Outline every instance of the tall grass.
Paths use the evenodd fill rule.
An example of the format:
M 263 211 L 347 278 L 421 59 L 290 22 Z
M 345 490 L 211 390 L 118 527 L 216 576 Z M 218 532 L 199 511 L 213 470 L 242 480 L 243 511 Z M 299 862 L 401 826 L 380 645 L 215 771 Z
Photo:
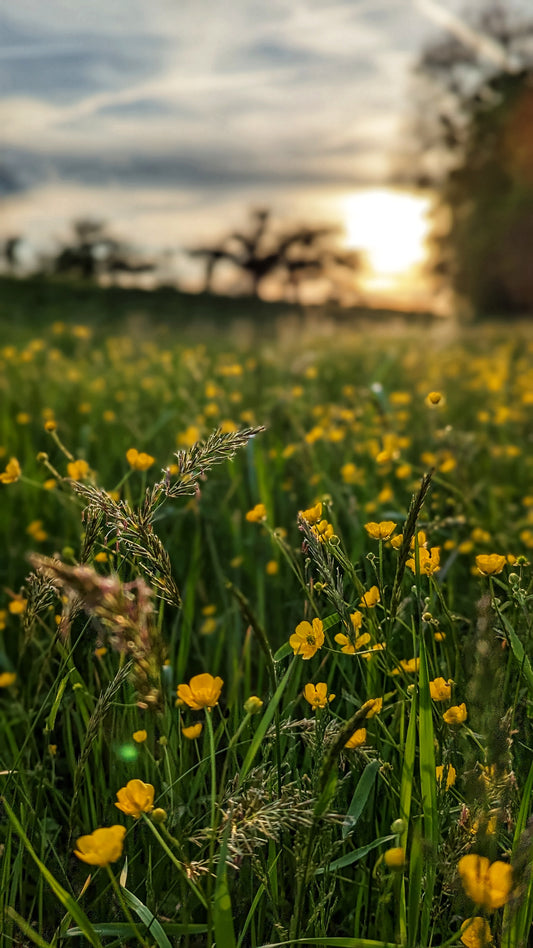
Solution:
M 511 343 L 496 333 L 427 346 L 419 333 L 389 340 L 375 334 L 311 337 L 241 346 L 234 340 L 184 346 L 170 334 L 101 334 L 62 315 L 37 337 L 22 326 L 0 352 L 3 392 L 0 413 L 4 482 L 0 486 L 1 577 L 0 686 L 0 931 L 0 945 L 215 945 L 219 948 L 304 944 L 366 948 L 461 945 L 481 945 L 484 918 L 497 945 L 526 946 L 533 916 L 531 801 L 532 787 L 531 555 L 533 532 L 529 414 L 533 402 L 532 343 L 527 334 Z M 118 853 L 99 850 L 92 866 L 75 856 L 94 829 L 124 826 Z M 117 794 L 147 784 L 140 809 L 116 809 Z

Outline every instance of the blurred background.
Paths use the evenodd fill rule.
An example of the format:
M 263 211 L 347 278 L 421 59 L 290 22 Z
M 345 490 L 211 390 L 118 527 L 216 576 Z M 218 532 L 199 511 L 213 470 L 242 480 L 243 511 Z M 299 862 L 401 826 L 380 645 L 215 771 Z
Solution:
M 144 287 L 173 286 L 183 292 L 246 295 L 304 305 L 325 302 L 334 307 L 378 307 L 439 314 L 524 316 L 533 309 L 533 10 L 530 0 L 299 0 L 233 0 L 223 5 L 213 0 L 118 0 L 77 5 L 67 0 L 25 0 L 0 11 L 0 253 L 3 278 L 42 277 Z

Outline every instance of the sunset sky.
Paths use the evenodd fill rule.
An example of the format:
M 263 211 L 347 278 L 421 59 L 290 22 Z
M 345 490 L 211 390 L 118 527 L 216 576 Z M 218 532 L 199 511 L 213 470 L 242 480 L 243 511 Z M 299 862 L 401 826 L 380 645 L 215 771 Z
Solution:
M 336 0 L 228 0 L 125 0 L 78 2 L 67 0 L 21 0 L 0 11 L 0 125 L 3 139 L 0 163 L 0 237 L 21 232 L 42 248 L 65 236 L 71 220 L 86 215 L 107 220 L 114 232 L 148 251 L 190 246 L 220 237 L 229 227 L 244 222 L 250 205 L 269 204 L 281 218 L 317 221 L 338 220 L 345 228 L 349 244 L 365 247 L 373 260 L 376 280 L 399 265 L 392 259 L 394 236 L 412 242 L 412 262 L 423 253 L 423 217 L 428 205 L 411 199 L 386 203 L 407 131 L 413 66 L 425 42 L 438 36 L 453 15 L 486 7 L 486 0 Z M 376 216 L 389 225 L 380 255 Z M 400 269 L 409 265 L 404 246 Z

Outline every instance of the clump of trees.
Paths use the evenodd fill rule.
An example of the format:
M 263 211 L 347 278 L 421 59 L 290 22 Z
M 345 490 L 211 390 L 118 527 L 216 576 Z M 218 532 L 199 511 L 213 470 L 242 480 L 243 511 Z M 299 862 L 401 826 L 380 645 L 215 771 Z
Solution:
M 433 270 L 440 284 L 452 286 L 457 301 L 464 301 L 473 314 L 518 315 L 533 311 L 533 20 L 528 21 L 495 3 L 466 29 L 463 36 L 447 36 L 426 48 L 416 68 L 426 101 L 431 95 L 433 110 L 425 108 L 416 127 L 420 149 L 419 182 L 438 188 L 433 231 Z

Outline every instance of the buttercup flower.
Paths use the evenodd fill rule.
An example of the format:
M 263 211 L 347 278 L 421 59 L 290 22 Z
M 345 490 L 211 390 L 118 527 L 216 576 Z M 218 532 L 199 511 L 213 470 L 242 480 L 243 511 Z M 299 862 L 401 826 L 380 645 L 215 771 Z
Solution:
M 134 732 L 132 735 L 133 740 L 137 743 L 143 743 L 147 738 L 147 731 L 143 729 Z
M 393 521 L 383 521 L 381 522 L 370 522 L 364 525 L 368 534 L 372 539 L 383 540 L 389 540 L 397 526 Z
M 505 556 L 494 553 L 485 555 L 486 554 L 477 555 L 475 559 L 476 566 L 480 574 L 485 575 L 495 575 L 501 573 L 507 561 Z
M 0 688 L 10 687 L 15 681 L 17 676 L 15 672 L 2 672 L 0 675 Z
M 467 948 L 486 948 L 493 943 L 493 939 L 489 924 L 486 918 L 478 917 L 469 918 L 464 921 L 461 926 L 461 930 L 460 939 Z
M 384 862 L 389 868 L 400 869 L 405 865 L 405 849 L 402 847 L 391 847 L 384 854 Z
M 182 727 L 182 733 L 185 738 L 189 740 L 193 740 L 198 738 L 202 732 L 203 728 L 202 722 L 198 722 L 190 726 Z
M 450 679 L 446 682 L 443 677 L 439 677 L 429 682 L 430 695 L 433 700 L 440 701 L 449 700 L 451 696 L 451 687 L 454 682 Z
M 373 585 L 369 590 L 364 593 L 359 604 L 360 608 L 372 608 L 376 606 L 380 601 L 380 595 L 379 590 L 377 586 Z
M 468 854 L 459 860 L 458 869 L 465 892 L 474 903 L 491 912 L 501 907 L 507 902 L 511 892 L 513 882 L 511 865 L 500 861 L 490 863 L 488 858 L 474 854 Z
M 452 764 L 448 764 L 446 771 L 446 777 L 445 788 L 446 790 L 455 784 L 456 778 L 456 771 Z M 440 765 L 436 767 L 436 779 L 438 784 L 442 785 L 444 778 L 444 765 Z
M 467 717 L 467 712 L 466 705 L 463 701 L 462 705 L 450 707 L 443 715 L 443 719 L 447 724 L 454 725 L 463 723 Z
M 259 503 L 246 513 L 246 520 L 249 522 L 261 522 L 265 520 L 267 516 L 266 506 L 262 503 Z
M 155 461 L 155 458 L 144 452 L 140 452 L 134 448 L 130 448 L 126 453 L 127 460 L 133 470 L 142 471 L 146 471 L 152 466 Z
M 11 457 L 4 471 L 0 473 L 0 483 L 7 484 L 16 482 L 20 477 L 22 472 L 17 458 Z
M 203 673 L 192 677 L 189 684 L 180 684 L 177 689 L 178 698 L 194 710 L 200 710 L 203 708 L 213 708 L 218 702 L 224 681 L 219 677 L 214 677 L 208 673 Z
M 263 701 L 258 696 L 252 695 L 244 703 L 244 709 L 247 713 L 252 715 L 256 714 L 260 711 L 263 706 Z
M 90 470 L 88 462 L 83 459 L 80 459 L 69 462 L 67 465 L 67 473 L 70 478 L 74 480 L 81 481 L 88 475 Z
M 333 525 L 326 520 L 324 518 L 312 527 L 312 531 L 320 542 L 324 542 L 331 539 L 334 534 Z
M 430 551 L 424 548 L 419 548 L 418 553 L 419 570 L 421 574 L 431 575 L 440 569 L 440 547 L 432 547 Z M 414 573 L 416 573 L 416 557 L 414 556 L 406 560 L 406 565 Z
M 437 391 L 433 391 L 429 392 L 426 398 L 426 403 L 431 406 L 435 406 L 443 402 L 443 396 L 441 392 Z
M 393 669 L 392 674 L 395 675 L 399 674 L 401 669 L 402 670 L 407 673 L 416 673 L 419 669 L 420 659 L 418 657 L 407 660 L 401 660 L 399 665 L 397 668 Z
M 124 838 L 126 833 L 126 827 L 119 825 L 96 829 L 92 834 L 79 837 L 76 842 L 77 849 L 74 850 L 75 855 L 84 862 L 90 865 L 104 867 L 119 859 L 122 854 Z
M 324 642 L 323 622 L 318 618 L 314 618 L 312 624 L 305 620 L 299 623 L 296 628 L 294 633 L 290 636 L 289 642 L 295 655 L 299 655 L 302 659 L 307 660 L 313 657 L 322 646 Z
M 327 694 L 327 684 L 323 682 L 319 682 L 316 686 L 311 683 L 306 684 L 304 690 L 304 696 L 311 706 L 313 710 L 323 709 L 335 698 L 335 694 Z
M 366 728 L 359 728 L 354 732 L 345 744 L 345 748 L 350 749 L 355 749 L 365 744 L 366 742 L 367 733 Z
M 354 654 L 359 649 L 363 648 L 370 641 L 371 637 L 369 633 L 364 633 L 357 637 L 353 642 L 345 633 L 339 633 L 335 635 L 335 641 L 342 646 L 341 651 L 347 654 Z
M 305 520 L 311 525 L 318 523 L 322 517 L 322 512 L 323 506 L 321 502 L 319 502 L 311 507 L 305 510 L 299 512 L 300 517 Z
M 377 714 L 381 712 L 383 704 L 383 700 L 380 696 L 379 698 L 373 698 L 368 700 L 362 705 L 361 710 L 366 710 L 366 719 L 368 720 L 372 718 Z
M 147 784 L 139 779 L 133 779 L 128 782 L 126 786 L 120 789 L 117 793 L 118 802 L 114 803 L 116 807 L 126 814 L 135 818 L 139 818 L 143 812 L 146 813 L 153 811 L 154 788 L 151 784 Z

